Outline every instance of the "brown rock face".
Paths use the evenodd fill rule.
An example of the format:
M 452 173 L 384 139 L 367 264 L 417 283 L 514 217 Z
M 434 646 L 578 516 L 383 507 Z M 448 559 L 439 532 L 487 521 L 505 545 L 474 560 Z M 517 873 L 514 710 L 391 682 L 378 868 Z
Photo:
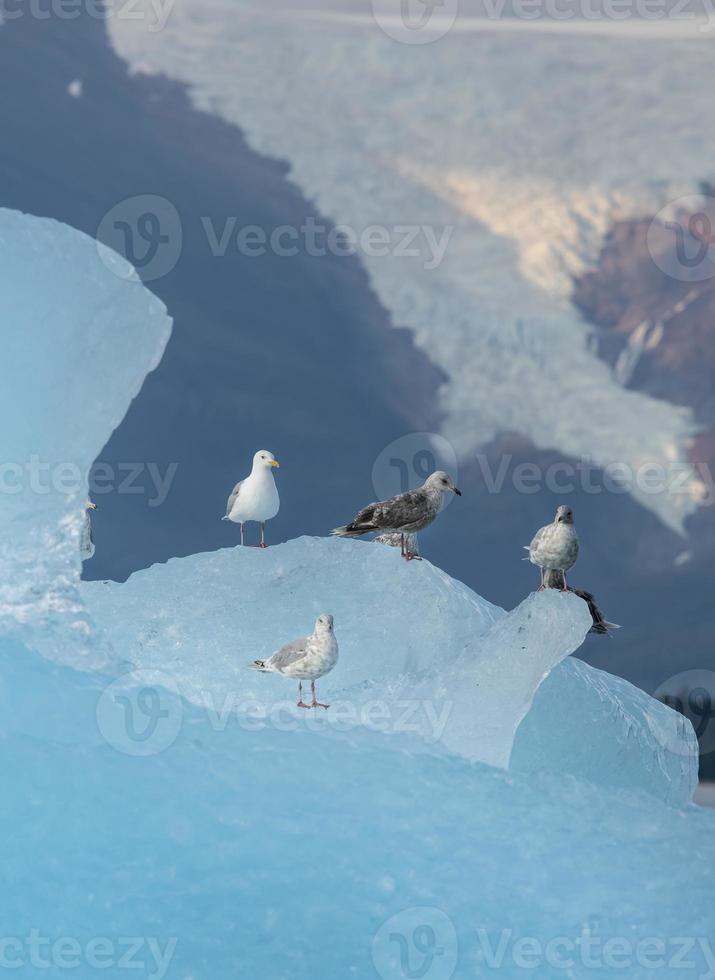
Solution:
M 707 486 L 712 486 L 715 473 L 715 199 L 704 187 L 705 198 L 697 211 L 678 209 L 657 220 L 645 219 L 619 223 L 612 229 L 599 257 L 597 268 L 575 282 L 573 300 L 586 319 L 597 327 L 596 338 L 599 354 L 610 363 L 624 385 L 691 409 L 703 429 L 690 446 L 690 460 L 697 466 Z M 697 552 L 715 553 L 715 503 L 712 492 L 689 524 Z

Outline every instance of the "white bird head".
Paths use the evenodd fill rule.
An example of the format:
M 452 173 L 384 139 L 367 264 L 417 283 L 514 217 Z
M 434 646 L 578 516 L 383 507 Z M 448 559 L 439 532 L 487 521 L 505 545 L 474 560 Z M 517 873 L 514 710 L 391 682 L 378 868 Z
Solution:
M 85 504 L 85 510 L 95 510 L 97 509 L 97 505 L 90 500 L 87 500 Z
M 319 634 L 332 632 L 333 628 L 333 616 L 329 614 L 325 613 L 319 616 L 316 620 L 315 627 L 315 632 Z
M 429 489 L 436 489 L 443 492 L 450 491 L 461 497 L 461 491 L 457 488 L 448 474 L 443 471 L 435 471 L 425 481 L 424 486 Z
M 562 505 L 557 508 L 554 523 L 561 523 L 570 525 L 574 525 L 574 518 L 572 509 L 566 505 Z
M 256 470 L 263 468 L 268 469 L 273 468 L 277 468 L 281 465 L 275 458 L 273 453 L 267 450 L 260 450 L 253 456 L 253 469 Z

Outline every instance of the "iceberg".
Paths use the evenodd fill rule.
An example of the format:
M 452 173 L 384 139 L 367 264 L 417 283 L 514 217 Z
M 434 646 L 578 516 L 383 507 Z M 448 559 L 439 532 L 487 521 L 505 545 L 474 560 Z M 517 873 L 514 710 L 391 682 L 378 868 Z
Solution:
M 177 980 L 237 976 L 310 980 L 320 977 L 447 980 L 489 975 L 550 977 L 669 976 L 686 966 L 693 976 L 713 976 L 711 873 L 715 816 L 688 802 L 696 767 L 694 734 L 686 721 L 626 683 L 571 659 L 591 625 L 585 604 L 572 594 L 536 593 L 507 613 L 428 563 L 402 563 L 394 550 L 362 542 L 300 538 L 267 550 L 235 548 L 173 560 L 135 574 L 125 583 L 80 583 L 77 544 L 85 489 L 52 487 L 46 495 L 23 490 L 5 514 L 0 615 L 0 758 L 6 789 L 0 809 L 0 851 L 6 881 L 0 963 L 22 977 L 119 976 Z M 171 327 L 164 309 L 135 278 L 111 272 L 112 258 L 79 233 L 51 222 L 0 211 L 0 241 L 17 260 L 0 295 L 13 357 L 2 364 L 16 460 L 38 452 L 59 463 L 69 458 L 83 473 L 162 351 Z M 246 670 L 247 663 L 306 631 L 321 611 L 334 613 L 341 660 L 320 684 L 329 712 L 299 712 L 290 681 Z M 47 382 L 22 385 L 11 364 L 16 357 L 26 380 Z

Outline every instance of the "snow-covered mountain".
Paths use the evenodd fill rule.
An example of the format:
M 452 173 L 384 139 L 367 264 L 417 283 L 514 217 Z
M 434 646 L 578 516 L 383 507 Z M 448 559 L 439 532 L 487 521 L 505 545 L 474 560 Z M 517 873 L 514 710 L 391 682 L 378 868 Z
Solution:
M 450 235 L 442 259 L 433 267 L 424 242 L 415 257 L 362 255 L 376 292 L 398 325 L 413 329 L 417 343 L 448 378 L 439 393 L 444 432 L 464 461 L 502 431 L 517 432 L 535 446 L 571 457 L 589 456 L 597 465 L 623 463 L 635 471 L 662 461 L 687 468 L 696 422 L 687 407 L 626 388 L 591 343 L 591 330 L 572 303 L 573 278 L 592 268 L 609 228 L 618 220 L 653 214 L 672 199 L 694 191 L 712 172 L 710 75 L 713 37 L 695 28 L 675 41 L 664 31 L 655 39 L 602 37 L 595 25 L 567 35 L 499 30 L 500 22 L 470 20 L 429 45 L 403 44 L 386 34 L 371 16 L 354 16 L 342 5 L 328 12 L 293 5 L 270 13 L 250 3 L 195 0 L 175 6 L 162 31 L 151 33 L 144 22 L 115 18 L 109 25 L 116 50 L 138 70 L 163 73 L 187 83 L 194 103 L 241 126 L 256 149 L 289 162 L 291 178 L 336 224 L 362 230 L 369 226 L 425 226 Z M 648 494 L 633 484 L 632 493 L 667 525 L 680 531 L 705 494 L 700 476 L 691 468 L 684 493 Z

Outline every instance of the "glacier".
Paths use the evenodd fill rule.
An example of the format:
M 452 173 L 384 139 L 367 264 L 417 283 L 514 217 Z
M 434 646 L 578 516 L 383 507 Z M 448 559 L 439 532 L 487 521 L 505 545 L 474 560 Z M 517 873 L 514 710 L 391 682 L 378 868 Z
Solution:
M 6 789 L 0 809 L 0 844 L 5 881 L 0 964 L 22 977 L 121 976 L 191 980 L 245 975 L 270 979 L 344 976 L 441 980 L 491 975 L 547 977 L 662 976 L 713 976 L 713 814 L 689 803 L 697 762 L 694 732 L 680 716 L 627 684 L 571 658 L 591 625 L 585 604 L 574 595 L 551 592 L 529 595 L 513 612 L 502 611 L 429 563 L 403 563 L 393 549 L 362 542 L 301 537 L 262 551 L 236 548 L 181 558 L 136 573 L 126 583 L 80 582 L 78 532 L 86 489 L 60 483 L 41 494 L 26 486 L 4 512 L 0 642 L 0 754 Z M 167 312 L 120 262 L 78 232 L 42 219 L 0 211 L 1 305 L 11 355 L 1 366 L 16 462 L 42 451 L 55 466 L 70 461 L 83 473 L 164 349 L 171 328 Z M 298 712 L 290 681 L 246 670 L 245 663 L 309 629 L 316 611 L 334 613 L 341 660 L 319 689 L 332 704 L 329 712 Z
M 541 6 L 523 17 L 468 18 L 464 2 L 455 28 L 431 45 L 402 44 L 379 29 L 372 12 L 394 6 L 336 0 L 317 5 L 305 0 L 271 5 L 270 13 L 254 0 L 185 0 L 174 8 L 162 31 L 152 32 L 152 0 L 139 0 L 143 18 L 110 17 L 107 28 L 116 51 L 135 71 L 166 75 L 185 84 L 195 106 L 240 126 L 254 150 L 289 163 L 291 178 L 331 221 L 361 234 L 371 227 L 388 230 L 393 246 L 388 255 L 359 251 L 378 297 L 398 327 L 411 328 L 415 342 L 448 378 L 438 394 L 444 434 L 465 462 L 501 432 L 518 432 L 536 446 L 603 467 L 618 462 L 634 473 L 663 460 L 684 478 L 683 493 L 649 493 L 638 480 L 628 482 L 634 498 L 679 533 L 703 500 L 704 484 L 687 453 L 698 426 L 690 409 L 626 389 L 593 348 L 591 329 L 570 302 L 574 279 L 592 267 L 614 222 L 657 213 L 666 203 L 697 192 L 712 173 L 712 144 L 703 136 L 714 116 L 709 92 L 713 31 L 694 16 L 670 37 L 673 20 L 661 21 L 662 33 L 647 39 L 628 29 L 651 19 L 549 19 Z M 399 252 L 399 229 L 405 227 L 451 234 L 442 261 L 432 268 L 433 252 L 421 237 L 412 253 Z M 623 36 L 602 36 L 604 22 Z M 458 7 L 450 0 L 445 17 Z

